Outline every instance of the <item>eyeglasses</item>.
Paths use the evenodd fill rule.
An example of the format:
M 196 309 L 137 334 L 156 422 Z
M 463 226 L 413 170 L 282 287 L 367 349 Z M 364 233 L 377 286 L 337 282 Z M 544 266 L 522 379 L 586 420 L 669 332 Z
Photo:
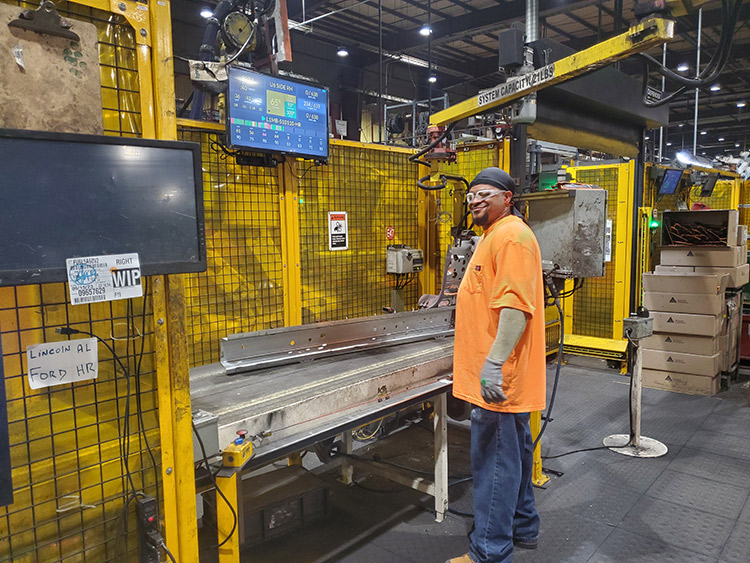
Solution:
M 503 192 L 503 190 L 495 189 L 487 189 L 485 190 L 480 190 L 476 192 L 470 192 L 466 194 L 466 203 L 470 204 L 474 201 L 482 201 L 494 196 Z

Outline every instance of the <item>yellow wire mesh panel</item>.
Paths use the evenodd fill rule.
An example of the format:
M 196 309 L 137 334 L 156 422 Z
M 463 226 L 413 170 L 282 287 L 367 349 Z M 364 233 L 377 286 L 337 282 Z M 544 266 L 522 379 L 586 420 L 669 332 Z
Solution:
M 750 180 L 742 182 L 738 181 L 740 188 L 740 210 L 739 208 L 740 216 L 740 224 L 746 225 L 750 225 Z
M 216 133 L 198 130 L 180 130 L 179 138 L 200 143 L 202 149 L 207 257 L 208 266 L 206 273 L 186 275 L 187 322 L 191 367 L 220 361 L 220 339 L 230 334 L 280 327 L 284 324 L 283 290 L 281 253 L 279 187 L 275 169 L 264 167 L 238 166 L 233 158 L 225 158 L 211 146 Z
M 647 171 L 644 186 L 644 202 L 652 202 L 653 208 L 660 212 L 667 210 L 691 209 L 693 204 L 700 203 L 712 209 L 730 209 L 732 205 L 732 191 L 737 188 L 734 181 L 726 180 L 718 180 L 710 197 L 700 197 L 701 185 L 692 186 L 673 195 L 665 195 L 661 196 L 658 194 L 659 184 L 657 180 L 650 179 Z
M 74 306 L 69 304 L 66 284 L 50 284 L 0 288 L 0 321 L 10 436 L 14 503 L 0 509 L 0 561 L 29 562 L 66 560 L 99 563 L 115 560 L 117 550 L 122 558 L 133 560 L 137 547 L 131 490 L 135 488 L 158 498 L 159 452 L 156 388 L 152 344 L 151 296 L 142 299 Z M 140 136 L 140 124 L 135 34 L 120 16 L 58 1 L 56 8 L 66 17 L 95 23 L 98 33 L 105 131 L 110 135 Z M 98 379 L 32 391 L 27 380 L 26 346 L 43 342 L 74 341 L 90 333 L 100 338 Z M 68 326 L 85 333 L 69 336 L 58 334 L 54 329 Z M 37 3 L 5 2 L 28 8 L 37 8 Z M 116 353 L 119 363 L 105 344 Z M 128 483 L 127 468 L 133 483 Z M 137 432 L 140 425 L 146 433 Z
M 438 209 L 435 219 L 437 226 L 438 238 L 436 284 L 439 289 L 442 281 L 446 250 L 452 243 L 452 238 L 450 232 L 451 227 L 458 224 L 463 207 L 463 199 L 466 193 L 465 185 L 461 183 L 450 183 L 448 188 L 439 193 L 437 205 Z M 483 169 L 492 166 L 497 166 L 500 161 L 501 144 L 497 142 L 490 143 L 459 145 L 457 149 L 457 158 L 455 163 L 451 164 L 442 163 L 434 165 L 436 172 L 458 176 L 462 176 L 469 182 Z
M 299 189 L 299 218 L 302 295 L 302 323 L 368 316 L 381 313 L 383 308 L 397 305 L 402 301 L 405 310 L 415 309 L 418 296 L 416 279 L 401 279 L 402 283 L 409 282 L 402 290 L 396 290 L 397 278 L 386 274 L 386 249 L 389 244 L 402 244 L 418 248 L 418 220 L 417 165 L 409 162 L 405 151 L 332 143 L 330 165 L 319 168 L 308 162 L 298 163 L 297 170 Z M 328 212 L 348 213 L 349 250 L 330 251 L 328 241 Z M 396 237 L 389 241 L 385 234 L 388 227 L 394 227 Z
M 615 265 L 617 260 L 629 260 L 629 255 L 619 256 L 617 250 L 617 245 L 612 244 L 612 260 L 606 264 L 604 277 L 586 279 L 582 288 L 575 293 L 573 299 L 573 313 L 572 334 L 604 338 L 611 338 L 613 333 L 613 327 L 615 280 Z M 590 168 L 576 168 L 576 180 L 582 183 L 593 184 L 607 190 L 607 218 L 612 220 L 612 234 L 617 231 L 618 179 L 620 169 L 619 165 Z

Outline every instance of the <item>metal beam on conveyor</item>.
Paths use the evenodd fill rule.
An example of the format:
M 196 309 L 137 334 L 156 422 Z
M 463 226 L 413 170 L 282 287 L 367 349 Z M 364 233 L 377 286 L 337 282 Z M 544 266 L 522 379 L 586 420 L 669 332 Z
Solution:
M 219 445 L 224 447 L 236 438 L 238 430 L 246 430 L 254 443 L 254 454 L 242 469 L 261 466 L 339 434 L 343 436 L 344 453 L 351 453 L 351 430 L 361 425 L 423 402 L 432 401 L 434 405 L 434 477 L 432 481 L 399 475 L 395 469 L 390 478 L 434 496 L 436 521 L 444 520 L 448 506 L 447 416 L 446 394 L 451 388 L 453 337 L 443 337 L 378 347 L 311 361 L 303 361 L 230 376 L 220 363 L 194 368 L 190 372 L 192 407 L 217 415 Z M 238 468 L 225 468 L 216 477 L 237 515 L 242 512 Z M 236 538 L 220 550 L 220 561 L 236 563 L 239 559 L 240 542 Z M 346 457 L 342 463 L 342 478 L 351 483 L 352 463 Z M 222 513 L 219 537 L 227 537 L 227 513 Z
M 220 363 L 191 369 L 191 395 L 193 409 L 201 409 L 217 416 L 220 447 L 233 442 L 239 430 L 247 430 L 249 436 L 256 436 L 257 447 L 250 465 L 272 460 L 304 447 L 304 442 L 320 439 L 321 434 L 343 426 L 355 427 L 387 411 L 397 410 L 451 389 L 453 338 L 442 338 L 373 349 L 314 361 L 275 367 L 240 375 L 228 375 Z
M 448 124 L 507 104 L 546 87 L 558 84 L 666 42 L 674 37 L 674 21 L 657 18 L 652 18 L 632 27 L 626 32 L 559 60 L 534 70 L 527 74 L 510 77 L 507 81 L 468 99 L 432 115 L 429 124 L 439 126 Z

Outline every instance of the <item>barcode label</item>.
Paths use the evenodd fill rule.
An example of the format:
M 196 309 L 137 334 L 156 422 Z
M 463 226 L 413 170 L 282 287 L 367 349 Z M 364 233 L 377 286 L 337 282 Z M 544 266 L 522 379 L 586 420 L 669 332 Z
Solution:
M 78 297 L 74 298 L 72 303 L 73 305 L 89 303 L 94 302 L 103 301 L 107 299 L 106 295 L 94 295 L 92 296 L 82 297 Z

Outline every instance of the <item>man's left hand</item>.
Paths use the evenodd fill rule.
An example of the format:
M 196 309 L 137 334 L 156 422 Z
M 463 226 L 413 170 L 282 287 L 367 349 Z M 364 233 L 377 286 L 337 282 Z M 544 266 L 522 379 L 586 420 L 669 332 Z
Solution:
M 489 403 L 499 403 L 505 401 L 507 398 L 502 389 L 503 381 L 502 367 L 504 362 L 498 362 L 488 357 L 480 373 L 481 387 L 481 395 L 484 400 Z

